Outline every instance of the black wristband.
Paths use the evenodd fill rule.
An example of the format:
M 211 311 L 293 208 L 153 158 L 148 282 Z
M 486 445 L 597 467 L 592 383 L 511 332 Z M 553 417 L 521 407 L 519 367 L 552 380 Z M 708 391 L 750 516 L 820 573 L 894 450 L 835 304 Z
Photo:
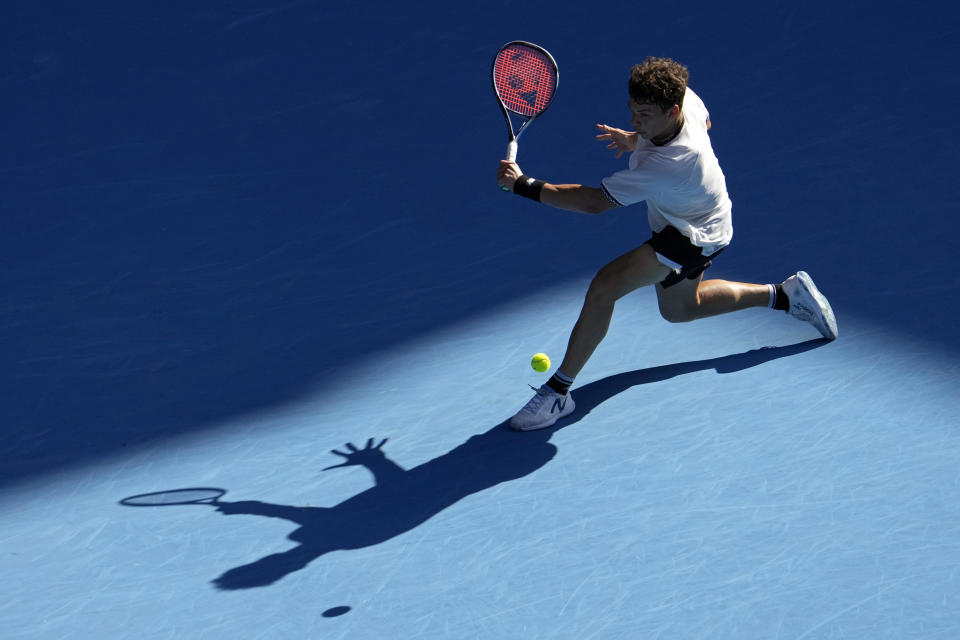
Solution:
M 514 193 L 534 200 L 540 203 L 541 199 L 541 192 L 546 182 L 542 180 L 537 180 L 531 177 L 522 174 L 516 181 L 513 188 Z

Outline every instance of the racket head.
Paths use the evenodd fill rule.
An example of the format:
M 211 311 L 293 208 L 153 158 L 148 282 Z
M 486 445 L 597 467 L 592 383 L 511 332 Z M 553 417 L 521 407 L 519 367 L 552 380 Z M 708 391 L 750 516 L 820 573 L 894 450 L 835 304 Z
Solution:
M 127 497 L 120 501 L 120 504 L 127 506 L 142 507 L 169 506 L 195 504 L 213 504 L 227 492 L 223 489 L 208 487 L 193 488 L 177 489 L 154 492 Z
M 556 62 L 550 53 L 540 46 L 524 41 L 512 41 L 502 46 L 494 58 L 492 73 L 494 90 L 501 104 L 505 110 L 530 119 L 537 117 L 545 111 L 552 101 L 558 86 L 558 70 Z

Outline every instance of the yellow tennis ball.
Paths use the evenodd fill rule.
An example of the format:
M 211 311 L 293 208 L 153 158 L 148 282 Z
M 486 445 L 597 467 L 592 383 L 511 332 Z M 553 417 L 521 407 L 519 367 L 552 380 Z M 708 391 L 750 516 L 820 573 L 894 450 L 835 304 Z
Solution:
M 545 353 L 537 353 L 532 357 L 531 364 L 533 369 L 539 372 L 545 372 L 550 368 L 551 364 L 550 358 Z

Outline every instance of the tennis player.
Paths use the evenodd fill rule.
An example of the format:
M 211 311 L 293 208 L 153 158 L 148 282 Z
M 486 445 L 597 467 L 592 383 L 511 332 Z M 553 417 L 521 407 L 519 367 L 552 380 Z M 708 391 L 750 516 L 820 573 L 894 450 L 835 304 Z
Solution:
M 724 177 L 709 138 L 710 116 L 702 100 L 687 85 L 688 69 L 672 59 L 650 58 L 632 68 L 629 83 L 629 103 L 633 132 L 599 124 L 597 137 L 619 156 L 630 151 L 628 167 L 602 180 L 600 188 L 574 184 L 553 184 L 524 175 L 516 162 L 500 161 L 497 183 L 517 194 L 560 209 L 589 214 L 595 214 L 645 201 L 653 237 L 600 269 L 589 286 L 578 321 L 573 328 L 563 361 L 555 373 L 510 421 L 511 428 L 523 431 L 545 428 L 574 411 L 575 404 L 568 390 L 607 332 L 616 301 L 637 288 L 655 285 L 661 314 L 668 322 L 684 322 L 753 307 L 770 307 L 812 324 L 826 339 L 837 339 L 837 324 L 830 304 L 803 270 L 779 284 L 752 284 L 713 279 L 703 281 L 703 273 L 732 240 L 731 204 Z

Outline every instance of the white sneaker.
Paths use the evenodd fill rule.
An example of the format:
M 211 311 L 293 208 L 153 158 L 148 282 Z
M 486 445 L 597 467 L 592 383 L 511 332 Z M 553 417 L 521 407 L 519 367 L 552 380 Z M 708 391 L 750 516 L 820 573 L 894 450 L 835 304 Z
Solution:
M 569 393 L 565 395 L 556 392 L 545 384 L 538 389 L 533 389 L 537 392 L 532 399 L 515 415 L 511 419 L 509 424 L 512 429 L 519 431 L 530 431 L 545 428 L 552 425 L 559 419 L 572 413 L 575 407 L 575 403 Z
M 784 281 L 781 286 L 788 297 L 790 305 L 789 312 L 793 317 L 813 324 L 826 339 L 833 340 L 838 337 L 838 326 L 831 306 L 827 299 L 819 291 L 808 274 L 802 270 Z

